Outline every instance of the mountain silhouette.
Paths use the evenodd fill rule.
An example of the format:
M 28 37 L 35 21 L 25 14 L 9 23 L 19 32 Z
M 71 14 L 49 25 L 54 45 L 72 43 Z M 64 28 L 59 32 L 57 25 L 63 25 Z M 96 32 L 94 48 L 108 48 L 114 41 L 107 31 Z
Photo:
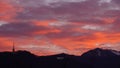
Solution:
M 101 56 L 102 57 L 107 57 L 116 56 L 120 55 L 120 52 L 114 50 L 104 49 L 97 48 L 92 50 L 91 50 L 83 54 L 82 56 L 87 57 L 93 57 L 91 56 L 96 57 L 94 56 L 99 57 Z
M 89 63 L 95 67 L 93 68 L 120 68 L 120 54 L 119 56 L 120 52 L 118 51 L 107 49 L 103 49 L 97 48 L 92 50 L 91 50 L 87 52 L 82 55 L 81 56 L 85 62 Z
M 92 50 L 91 50 L 85 53 L 81 56 L 79 56 L 70 55 L 63 53 L 54 55 L 46 56 L 37 56 L 27 51 L 23 51 L 9 52 L 0 52 L 0 68 L 120 68 L 120 57 L 119 52 L 112 50 L 108 50 L 97 48 Z

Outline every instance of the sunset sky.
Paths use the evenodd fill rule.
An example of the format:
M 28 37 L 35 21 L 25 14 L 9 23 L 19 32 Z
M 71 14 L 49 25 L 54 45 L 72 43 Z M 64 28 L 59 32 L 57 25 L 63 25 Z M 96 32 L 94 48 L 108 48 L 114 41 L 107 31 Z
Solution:
M 120 50 L 120 0 L 0 0 L 0 51 L 11 51 L 13 43 L 14 41 L 16 50 L 26 50 L 30 51 L 35 54 L 40 55 L 48 55 L 62 53 L 72 54 L 76 55 L 80 55 L 86 51 L 97 47 L 114 49 L 116 50 Z

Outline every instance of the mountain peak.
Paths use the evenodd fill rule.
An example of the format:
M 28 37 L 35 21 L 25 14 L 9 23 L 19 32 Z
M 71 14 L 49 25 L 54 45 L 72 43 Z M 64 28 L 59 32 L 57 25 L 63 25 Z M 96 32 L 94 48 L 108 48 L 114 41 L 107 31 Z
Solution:
M 62 57 L 71 56 L 73 56 L 65 53 L 59 53 L 61 54 L 51 55 L 53 56 L 57 56 Z
M 104 49 L 101 48 L 96 48 L 92 50 L 100 50 L 100 51 Z

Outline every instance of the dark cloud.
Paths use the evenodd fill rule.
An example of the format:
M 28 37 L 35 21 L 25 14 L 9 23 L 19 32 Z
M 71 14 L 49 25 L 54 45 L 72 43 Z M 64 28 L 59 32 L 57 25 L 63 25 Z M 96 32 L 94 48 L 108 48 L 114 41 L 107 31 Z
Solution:
M 63 31 L 59 33 L 49 33 L 45 35 L 46 37 L 55 39 L 58 38 L 58 39 L 61 38 L 74 38 L 72 37 L 76 38 L 74 37 L 84 36 L 86 34 L 84 33 L 72 31 L 71 32 L 69 31 Z
M 94 0 L 90 1 L 92 0 L 87 0 L 89 1 L 79 2 L 63 2 L 59 4 L 60 3 L 53 3 L 47 6 L 46 5 L 34 7 L 22 7 L 24 8 L 24 12 L 20 13 L 17 17 L 19 19 L 25 19 L 23 20 L 28 19 L 26 20 L 33 19 L 43 20 L 50 19 L 57 19 L 57 20 L 61 19 L 65 20 L 63 19 L 68 20 L 78 20 L 76 21 L 80 20 L 84 20 L 88 19 L 92 16 L 96 15 L 97 12 L 103 8 L 104 7 L 102 7 L 98 5 L 98 1 Z M 60 6 L 56 6 L 56 4 L 58 5 Z
M 8 24 L 4 24 L 1 26 L 0 27 L 0 36 L 6 36 L 4 37 L 8 36 L 12 37 L 13 35 L 13 37 L 16 36 L 28 36 L 33 35 L 31 34 L 37 31 L 40 31 L 49 30 L 49 28 L 41 26 L 36 26 L 30 23 L 10 23 Z
M 112 0 L 112 2 L 118 5 L 120 5 L 120 0 Z
M 119 33 L 120 31 L 119 27 L 120 29 L 120 19 L 118 19 L 111 25 L 114 27 L 111 28 L 111 32 Z

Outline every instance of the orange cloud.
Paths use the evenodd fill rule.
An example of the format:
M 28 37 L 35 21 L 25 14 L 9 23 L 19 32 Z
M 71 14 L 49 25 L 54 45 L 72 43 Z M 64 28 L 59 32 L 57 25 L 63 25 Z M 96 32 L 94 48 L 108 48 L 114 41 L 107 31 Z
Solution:
M 62 31 L 58 29 L 51 29 L 49 30 L 42 30 L 44 31 L 40 30 L 42 31 L 37 31 L 32 34 L 34 35 L 43 35 L 51 33 L 60 33 Z
M 112 23 L 117 19 L 115 18 L 103 18 L 103 21 L 106 23 Z
M 11 51 L 13 42 L 7 38 L 0 37 L 0 49 L 1 47 L 0 51 Z
M 83 37 L 82 40 L 77 40 L 79 41 L 75 40 L 72 39 L 78 39 L 82 37 L 72 37 L 66 38 L 62 39 L 64 38 L 60 39 L 57 39 L 53 40 L 53 42 L 54 44 L 63 46 L 68 49 L 72 50 L 76 48 L 82 48 L 80 47 L 85 48 L 92 48 L 90 49 L 98 47 L 96 45 L 99 43 L 104 43 L 102 44 L 106 43 L 110 43 L 108 42 L 113 43 L 118 43 L 120 41 L 119 36 L 120 38 L 120 33 L 116 34 L 110 34 L 98 32 L 97 32 L 93 34 L 92 37 L 87 36 L 85 37 L 81 36 Z
M 44 20 L 42 21 L 33 21 L 34 25 L 39 26 L 49 27 L 49 24 L 52 22 L 57 22 L 54 20 Z
M 82 39 L 86 39 L 82 41 L 78 40 L 81 44 L 87 45 L 87 47 L 92 48 L 99 47 L 95 45 L 99 44 L 100 43 L 101 43 L 105 44 L 103 43 L 118 43 L 120 40 L 119 36 L 120 38 L 120 33 L 116 33 L 112 34 L 113 33 L 108 34 L 108 33 L 97 32 L 95 33 L 90 37 L 88 36 L 87 38 L 87 36 L 84 38 Z M 79 38 L 80 38 L 80 37 L 79 36 Z M 77 41 L 77 40 L 76 39 L 76 41 Z M 86 49 L 86 46 L 85 47 Z
M 18 6 L 16 7 L 9 3 L 5 2 L 0 2 L 0 20 L 11 20 L 13 18 L 18 14 L 16 13 L 21 11 L 23 10 L 19 7 Z
M 9 44 L 13 42 L 11 41 L 7 38 L 0 37 L 0 44 L 3 45 L 8 46 L 12 46 Z

